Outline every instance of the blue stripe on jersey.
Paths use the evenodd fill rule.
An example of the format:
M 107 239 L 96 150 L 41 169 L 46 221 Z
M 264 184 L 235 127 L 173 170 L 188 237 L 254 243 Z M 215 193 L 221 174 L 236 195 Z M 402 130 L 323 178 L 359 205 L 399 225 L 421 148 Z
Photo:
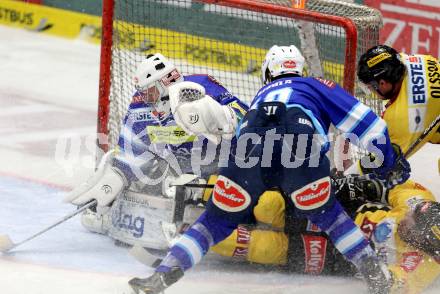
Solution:
M 360 135 L 360 142 L 364 147 L 369 142 L 367 141 L 371 141 L 385 135 L 387 130 L 387 127 L 385 121 L 378 117 L 376 117 L 376 119 L 370 125 L 368 129 L 364 131 L 365 132 Z M 383 152 L 387 146 L 385 145 L 384 144 L 384 148 L 380 148 Z
M 185 231 L 185 235 L 197 242 L 202 255 L 205 255 L 208 251 L 211 245 L 212 245 L 212 241 L 207 240 L 211 237 L 208 231 L 208 236 L 205 235 L 206 233 L 199 231 L 200 226 L 201 227 L 205 227 L 201 224 L 197 222 L 195 225 L 190 228 L 186 233 Z
M 367 115 L 368 112 L 372 111 L 366 106 L 360 102 L 357 102 L 350 110 L 346 115 L 336 126 L 338 129 L 345 133 L 350 133 L 361 123 L 363 118 Z
M 367 240 L 363 240 L 365 241 L 361 242 L 348 251 L 345 256 L 354 264 L 358 267 L 359 267 L 359 262 L 363 260 L 364 257 L 369 256 L 373 256 L 376 254 L 375 253 L 371 246 L 367 246 L 370 244 Z
M 365 240 L 365 241 L 361 242 L 351 250 L 349 251 L 345 254 L 346 258 L 352 262 L 356 267 L 359 267 L 359 261 L 364 259 L 363 258 L 367 256 L 373 256 L 377 254 L 371 249 L 370 243 Z
M 171 247 L 169 256 L 162 261 L 161 266 L 170 268 L 177 265 L 181 266 L 185 270 L 192 267 L 199 262 L 206 253 L 209 247 L 204 249 L 200 243 L 198 238 L 192 236 L 187 232 L 183 235 L 182 235 L 172 248 Z M 203 236 L 202 239 L 205 239 L 205 244 L 207 243 L 205 238 Z
M 322 142 L 319 143 L 324 147 L 324 151 L 328 150 L 329 146 L 329 140 L 327 134 L 322 126 L 318 120 L 313 113 L 313 112 L 308 109 L 304 108 L 302 105 L 296 104 L 290 104 L 286 106 L 289 108 L 293 108 L 293 107 L 301 109 L 311 120 L 316 130 L 320 136 L 317 138 L 321 139 L 322 137 Z
M 349 112 L 347 112 L 345 116 L 340 122 L 336 124 L 336 127 L 341 130 L 344 128 L 345 129 L 346 129 L 350 128 L 352 124 L 353 123 L 348 120 L 351 118 L 351 113 L 357 108 L 360 103 L 361 102 L 358 102 L 351 108 Z
M 365 112 L 363 117 L 362 118 L 362 124 L 360 120 L 356 127 L 351 130 L 350 133 L 354 133 L 358 136 L 359 140 L 362 140 L 362 137 L 366 135 L 365 134 L 369 133 L 369 131 L 377 120 L 378 118 L 374 112 L 371 111 Z
M 184 264 L 181 265 L 183 265 L 185 269 L 191 267 L 200 261 L 204 255 L 203 250 L 197 239 L 195 239 L 187 234 L 184 234 L 175 245 L 175 246 L 179 247 L 186 252 L 191 262 L 192 263 L 188 266 Z

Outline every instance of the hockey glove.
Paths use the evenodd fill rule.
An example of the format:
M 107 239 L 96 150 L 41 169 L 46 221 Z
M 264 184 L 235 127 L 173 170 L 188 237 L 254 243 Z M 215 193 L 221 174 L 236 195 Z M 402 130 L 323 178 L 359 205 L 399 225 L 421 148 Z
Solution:
M 356 180 L 353 182 L 348 181 L 334 188 L 337 198 L 344 204 L 350 202 L 359 202 L 363 203 L 367 201 L 374 202 L 379 202 L 387 204 L 388 190 L 383 185 L 382 181 L 377 179 L 371 179 L 367 180 L 364 179 L 360 180 Z M 350 178 L 350 174 L 346 177 Z
M 364 168 L 361 164 L 362 173 L 372 173 L 376 175 L 383 183 L 384 187 L 388 189 L 392 189 L 395 185 L 401 184 L 405 182 L 409 179 L 411 170 L 410 163 L 404 158 L 403 154 L 399 145 L 393 143 L 392 145 L 395 155 L 393 167 L 389 168 L 380 167 L 374 168 Z M 369 154 L 370 161 L 374 161 L 374 155 Z
M 361 190 L 359 190 L 359 186 L 355 183 L 347 181 L 340 181 L 332 180 L 332 187 L 335 192 L 335 195 L 337 199 L 342 205 L 345 209 L 345 211 L 351 216 L 349 217 L 354 217 L 354 214 L 359 206 L 361 206 L 365 201 Z M 343 179 L 342 177 L 338 179 Z

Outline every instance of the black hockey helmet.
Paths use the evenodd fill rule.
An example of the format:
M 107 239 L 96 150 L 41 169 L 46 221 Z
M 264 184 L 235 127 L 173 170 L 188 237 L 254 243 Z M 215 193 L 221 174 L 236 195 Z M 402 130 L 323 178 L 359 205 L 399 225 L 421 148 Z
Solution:
M 418 231 L 423 233 L 424 240 L 418 240 L 421 246 L 420 246 L 422 250 L 434 257 L 440 257 L 440 203 L 433 201 L 425 201 L 420 203 L 415 207 L 414 214 L 415 226 Z
M 394 84 L 400 80 L 405 71 L 405 67 L 401 60 L 398 52 L 394 49 L 385 45 L 378 45 L 371 48 L 361 56 L 358 63 L 357 76 L 363 83 L 368 84 L 374 81 L 378 81 L 379 79 L 383 79 Z

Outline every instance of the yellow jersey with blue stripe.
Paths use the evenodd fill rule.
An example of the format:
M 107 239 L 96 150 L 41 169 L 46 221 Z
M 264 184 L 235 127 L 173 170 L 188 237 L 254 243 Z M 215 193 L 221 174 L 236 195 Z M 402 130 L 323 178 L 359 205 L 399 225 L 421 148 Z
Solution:
M 435 119 L 440 113 L 440 65 L 437 59 L 429 55 L 411 55 L 401 54 L 401 60 L 405 65 L 406 71 L 400 91 L 396 99 L 388 102 L 382 116 L 388 126 L 388 131 L 392 142 L 398 144 L 405 153 L 409 147 Z M 417 147 L 410 155 L 414 154 L 418 150 L 427 142 L 436 143 L 440 143 L 440 133 L 438 133 L 439 127 L 435 127 Z

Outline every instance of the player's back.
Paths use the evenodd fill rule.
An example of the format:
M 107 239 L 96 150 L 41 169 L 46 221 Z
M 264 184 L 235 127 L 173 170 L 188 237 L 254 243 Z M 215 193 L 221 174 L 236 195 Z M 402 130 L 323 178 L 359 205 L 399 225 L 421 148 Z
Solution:
M 305 77 L 285 77 L 272 82 L 260 89 L 251 104 L 250 110 L 258 109 L 259 105 L 265 102 L 280 102 L 286 104 L 288 109 L 295 107 L 301 109 L 310 118 L 317 132 L 326 143 L 327 149 L 329 144 L 328 131 L 331 124 L 335 125 L 337 129 L 344 133 L 357 137 L 357 145 L 367 149 L 371 143 L 381 151 L 387 161 L 386 164 L 390 166 L 393 152 L 387 136 L 387 128 L 385 122 L 378 117 L 371 109 L 362 103 L 339 86 L 336 82 L 319 78 Z M 377 144 L 377 140 L 385 137 L 387 144 Z
M 264 102 L 278 101 L 286 104 L 287 108 L 298 107 L 310 116 L 317 129 L 321 128 L 326 134 L 332 121 L 335 125 L 342 121 L 358 103 L 360 102 L 350 95 L 334 81 L 317 78 L 307 77 L 289 77 L 276 80 L 260 89 L 251 104 L 250 109 L 256 109 L 258 105 Z

